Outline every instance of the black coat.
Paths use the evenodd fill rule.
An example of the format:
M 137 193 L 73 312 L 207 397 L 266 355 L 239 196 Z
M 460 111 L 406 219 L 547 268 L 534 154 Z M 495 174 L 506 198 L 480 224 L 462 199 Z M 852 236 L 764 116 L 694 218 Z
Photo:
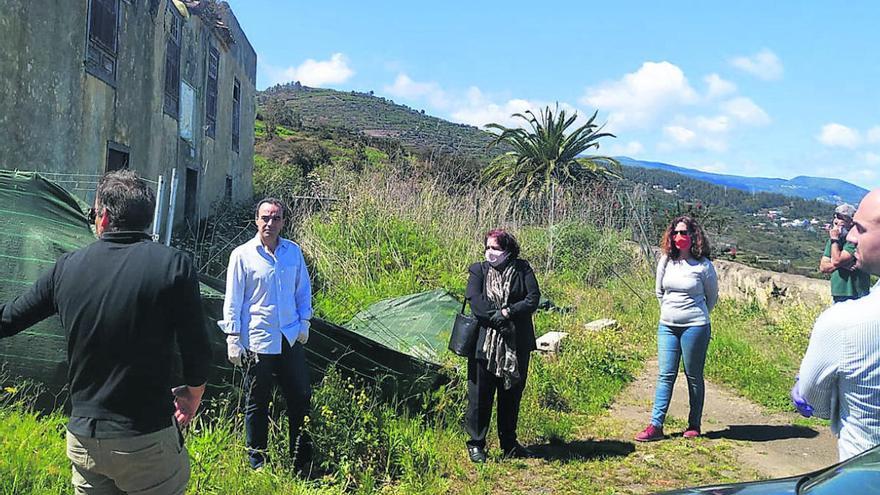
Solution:
M 530 352 L 536 349 L 534 326 L 532 318 L 533 313 L 537 310 L 540 298 L 540 293 L 537 281 L 533 270 L 527 261 L 519 259 L 513 259 L 514 269 L 508 301 L 508 310 L 515 329 L 517 353 Z M 493 269 L 489 263 L 484 261 L 472 264 L 469 268 L 469 277 L 466 292 L 466 297 L 469 301 L 473 313 L 478 319 L 481 325 L 478 346 L 485 340 L 485 327 L 493 327 L 489 319 L 489 311 L 495 308 L 493 303 L 486 297 L 485 284 L 485 278 L 487 271 Z

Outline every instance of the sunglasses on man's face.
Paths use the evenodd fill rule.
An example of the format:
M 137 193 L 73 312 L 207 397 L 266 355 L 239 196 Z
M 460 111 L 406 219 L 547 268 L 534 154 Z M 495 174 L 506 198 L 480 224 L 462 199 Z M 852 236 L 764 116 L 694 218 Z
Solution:
M 279 215 L 274 215 L 272 216 L 268 215 L 264 215 L 259 217 L 260 220 L 265 223 L 269 223 L 270 221 L 281 222 L 283 219 L 283 217 Z
M 681 235 L 686 236 L 690 234 L 691 233 L 687 230 L 674 230 L 673 233 L 675 235 Z

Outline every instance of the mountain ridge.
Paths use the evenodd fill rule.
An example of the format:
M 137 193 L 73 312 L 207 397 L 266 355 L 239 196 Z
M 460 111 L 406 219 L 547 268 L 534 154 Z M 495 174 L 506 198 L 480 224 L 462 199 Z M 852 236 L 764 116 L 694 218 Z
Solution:
M 298 81 L 268 88 L 257 93 L 257 101 L 264 109 L 268 100 L 275 99 L 283 102 L 283 106 L 294 113 L 301 124 L 311 128 L 327 126 L 342 128 L 368 136 L 394 139 L 410 150 L 459 156 L 484 164 L 504 151 L 504 147 L 489 148 L 493 134 L 476 126 L 451 122 L 377 95 L 372 92 L 344 91 L 303 86 Z M 666 170 L 715 184 L 750 192 L 769 192 L 807 199 L 816 199 L 835 204 L 843 202 L 857 204 L 868 190 L 842 180 L 807 176 L 800 176 L 790 179 L 751 177 L 707 172 L 656 161 L 639 160 L 621 155 L 618 160 L 625 165 Z
M 759 192 L 766 192 L 777 193 L 807 199 L 816 199 L 830 203 L 837 204 L 844 202 L 857 205 L 868 190 L 856 185 L 840 179 L 800 175 L 790 179 L 741 176 L 737 175 L 706 172 L 661 162 L 640 160 L 624 156 L 617 157 L 623 165 L 670 171 L 715 184 L 754 193 Z

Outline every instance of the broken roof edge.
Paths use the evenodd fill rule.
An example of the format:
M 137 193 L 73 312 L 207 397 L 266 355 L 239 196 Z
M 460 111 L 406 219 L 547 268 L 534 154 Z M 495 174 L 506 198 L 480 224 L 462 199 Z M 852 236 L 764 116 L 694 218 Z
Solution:
M 223 44 L 225 49 L 229 50 L 233 45 L 238 45 L 243 50 L 242 57 L 242 63 L 246 77 L 256 86 L 256 79 L 257 54 L 229 4 L 221 0 L 171 0 L 177 9 L 188 13 L 182 15 L 186 17 L 190 14 L 198 16 L 211 30 L 217 39 Z
M 241 26 L 230 5 L 225 1 L 216 1 L 215 3 L 219 10 L 221 18 L 225 22 L 227 29 L 234 30 L 235 34 L 241 38 L 243 42 L 238 45 L 248 52 L 244 56 L 245 62 L 244 66 L 246 74 L 251 81 L 256 85 L 256 78 L 257 56 L 256 52 Z

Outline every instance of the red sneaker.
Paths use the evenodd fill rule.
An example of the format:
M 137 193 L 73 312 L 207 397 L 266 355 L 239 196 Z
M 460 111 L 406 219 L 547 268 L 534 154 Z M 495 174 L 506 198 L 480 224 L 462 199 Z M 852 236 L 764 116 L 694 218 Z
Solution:
M 683 433 L 683 437 L 689 439 L 695 438 L 699 436 L 700 436 L 701 433 L 699 429 L 694 427 L 688 427 L 688 429 Z
M 649 442 L 664 439 L 663 426 L 658 427 L 653 425 L 654 424 L 649 424 L 643 431 L 636 435 L 635 440 L 642 442 Z

